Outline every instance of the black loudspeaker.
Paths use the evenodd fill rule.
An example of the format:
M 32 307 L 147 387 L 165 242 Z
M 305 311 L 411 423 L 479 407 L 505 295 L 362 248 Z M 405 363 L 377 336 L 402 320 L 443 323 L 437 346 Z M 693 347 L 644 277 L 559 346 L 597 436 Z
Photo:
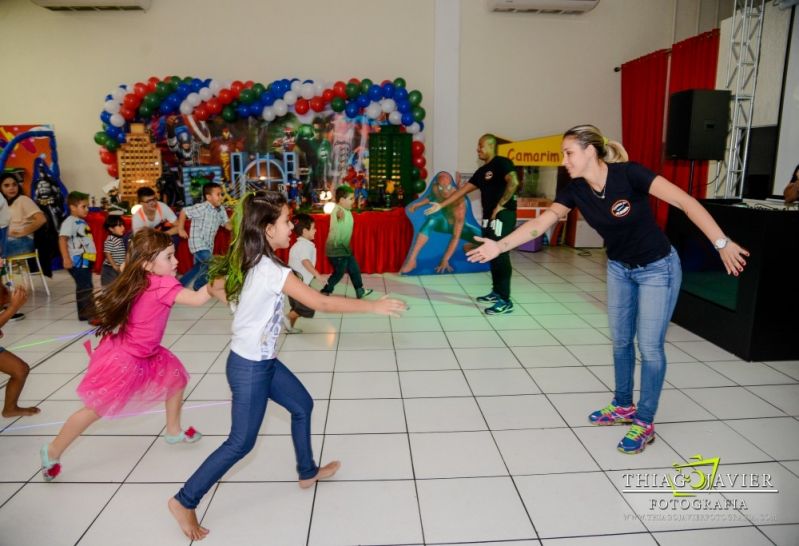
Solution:
M 667 157 L 674 159 L 717 160 L 724 158 L 728 131 L 731 93 L 726 90 L 705 90 L 696 89 L 678 92 L 671 95 L 669 105 L 666 150 Z

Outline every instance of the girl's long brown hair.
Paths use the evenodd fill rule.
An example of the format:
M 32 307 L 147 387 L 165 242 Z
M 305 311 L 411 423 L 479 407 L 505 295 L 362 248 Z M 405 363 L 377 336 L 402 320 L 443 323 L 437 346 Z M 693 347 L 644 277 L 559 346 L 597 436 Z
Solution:
M 146 263 L 153 261 L 161 251 L 169 247 L 172 243 L 170 236 L 150 228 L 142 228 L 134 234 L 130 241 L 123 271 L 95 300 L 93 317 L 100 323 L 96 330 L 95 334 L 99 336 L 113 332 L 117 327 L 124 328 L 134 302 L 137 298 L 148 286 L 148 272 L 145 268 Z

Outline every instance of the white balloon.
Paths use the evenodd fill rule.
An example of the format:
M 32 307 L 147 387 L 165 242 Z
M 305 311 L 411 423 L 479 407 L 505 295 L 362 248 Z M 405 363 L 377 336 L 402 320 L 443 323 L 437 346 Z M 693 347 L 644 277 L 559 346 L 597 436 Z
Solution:
M 111 114 L 117 114 L 120 110 L 120 104 L 113 100 L 109 100 L 104 102 L 104 110 Z
M 381 103 L 382 111 L 386 113 L 388 113 L 393 112 L 396 108 L 396 104 L 394 100 L 392 99 L 384 99 Z
M 284 100 L 286 104 L 290 106 L 295 104 L 297 101 L 297 94 L 296 94 L 292 91 L 286 91 L 288 92 L 284 93 L 283 100 Z
M 314 84 L 313 83 L 315 96 L 321 96 L 326 88 L 324 84 L 320 81 L 316 80 Z
M 298 80 L 295 80 L 291 82 L 290 86 L 290 90 L 296 94 L 299 95 L 301 92 L 302 87 L 303 83 Z
M 288 105 L 284 100 L 278 99 L 273 103 L 273 109 L 276 115 L 280 117 L 285 115 L 288 111 Z
M 199 90 L 199 95 L 202 100 L 205 101 L 209 100 L 213 95 L 212 91 L 208 87 L 204 87 Z
M 372 101 L 366 109 L 366 114 L 369 118 L 373 119 L 377 119 L 380 115 L 382 111 L 379 104 Z
M 310 83 L 303 83 L 300 93 L 303 99 L 309 100 L 314 97 L 314 85 Z
M 262 112 L 262 116 L 265 121 L 270 122 L 274 120 L 276 116 L 275 110 L 270 106 L 268 106 L 264 108 Z
M 419 126 L 418 122 L 413 122 L 412 124 L 406 127 L 406 131 L 411 134 L 414 134 L 419 133 L 420 129 L 420 124 Z
M 111 115 L 110 120 L 111 125 L 115 126 L 116 127 L 123 127 L 125 124 L 125 120 L 121 114 L 116 113 Z
M 187 96 L 186 101 L 193 107 L 195 107 L 199 105 L 202 101 L 199 94 L 194 92 L 192 93 L 191 93 Z
M 413 141 L 425 143 L 425 137 L 424 133 L 420 132 L 419 133 L 413 134 L 412 139 Z
M 212 79 L 209 85 L 209 88 L 215 97 L 219 92 L 222 88 L 221 84 L 218 80 Z
M 388 117 L 389 121 L 392 125 L 400 125 L 401 123 L 402 114 L 398 111 L 396 110 L 391 112 L 390 112 Z
M 181 102 L 179 109 L 180 113 L 184 115 L 188 115 L 192 113 L 193 112 L 193 108 L 190 103 L 186 100 L 185 100 Z
M 126 90 L 120 87 L 117 87 L 111 94 L 117 102 L 122 102 L 126 94 Z

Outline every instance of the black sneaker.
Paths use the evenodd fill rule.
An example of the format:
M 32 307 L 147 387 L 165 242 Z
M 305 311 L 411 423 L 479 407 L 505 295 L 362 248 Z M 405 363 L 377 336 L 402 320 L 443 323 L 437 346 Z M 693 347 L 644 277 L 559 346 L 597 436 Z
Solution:
M 373 293 L 373 289 L 365 289 L 361 288 L 361 289 L 356 290 L 356 295 L 357 299 L 361 299 Z
M 498 294 L 493 291 L 486 295 L 477 297 L 475 301 L 482 303 L 494 303 L 500 300 L 500 298 Z
M 504 300 L 500 299 L 492 306 L 484 310 L 487 315 L 494 315 L 511 313 L 513 310 L 513 303 L 509 300 Z
M 25 318 L 25 314 L 23 313 L 15 313 L 9 320 L 9 322 L 16 321 L 24 320 Z

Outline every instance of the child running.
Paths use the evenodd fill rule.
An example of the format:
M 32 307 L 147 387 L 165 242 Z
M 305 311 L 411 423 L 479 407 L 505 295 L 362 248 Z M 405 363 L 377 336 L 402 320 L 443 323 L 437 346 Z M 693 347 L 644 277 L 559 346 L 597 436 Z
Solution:
M 202 540 L 210 531 L 199 525 L 195 510 L 204 495 L 237 462 L 246 456 L 253 448 L 270 399 L 291 412 L 291 431 L 301 488 L 311 488 L 317 480 L 332 477 L 340 467 L 340 461 L 333 461 L 322 467 L 317 466 L 313 458 L 311 443 L 311 415 L 313 404 L 311 396 L 295 375 L 277 358 L 276 344 L 281 328 L 284 293 L 313 309 L 330 313 L 351 312 L 369 312 L 397 317 L 406 307 L 402 301 L 385 297 L 375 301 L 346 299 L 342 297 L 326 297 L 310 288 L 277 259 L 274 251 L 287 248 L 292 229 L 285 197 L 277 192 L 262 191 L 243 197 L 234 216 L 234 238 L 226 258 L 214 260 L 209 275 L 211 279 L 226 275 L 225 294 L 235 305 L 232 328 L 231 350 L 227 362 L 227 377 L 232 393 L 231 430 L 226 441 L 205 460 L 174 497 L 169 499 L 168 506 L 186 536 L 193 540 Z
M 102 417 L 110 419 L 140 413 L 159 402 L 166 402 L 166 431 L 164 438 L 167 443 L 195 442 L 203 436 L 193 428 L 181 429 L 180 418 L 183 395 L 189 376 L 183 365 L 174 354 L 160 345 L 172 306 L 176 303 L 194 306 L 201 306 L 212 298 L 211 287 L 206 286 L 197 291 L 183 288 L 176 278 L 177 262 L 169 235 L 144 227 L 132 237 L 124 268 L 117 279 L 96 298 L 96 316 L 99 323 L 95 334 L 103 337 L 93 353 L 87 340 L 86 347 L 90 354 L 89 369 L 76 390 L 85 406 L 70 416 L 52 443 L 42 446 L 40 452 L 43 478 L 47 481 L 54 479 L 61 470 L 59 459 L 68 446 L 93 423 Z

